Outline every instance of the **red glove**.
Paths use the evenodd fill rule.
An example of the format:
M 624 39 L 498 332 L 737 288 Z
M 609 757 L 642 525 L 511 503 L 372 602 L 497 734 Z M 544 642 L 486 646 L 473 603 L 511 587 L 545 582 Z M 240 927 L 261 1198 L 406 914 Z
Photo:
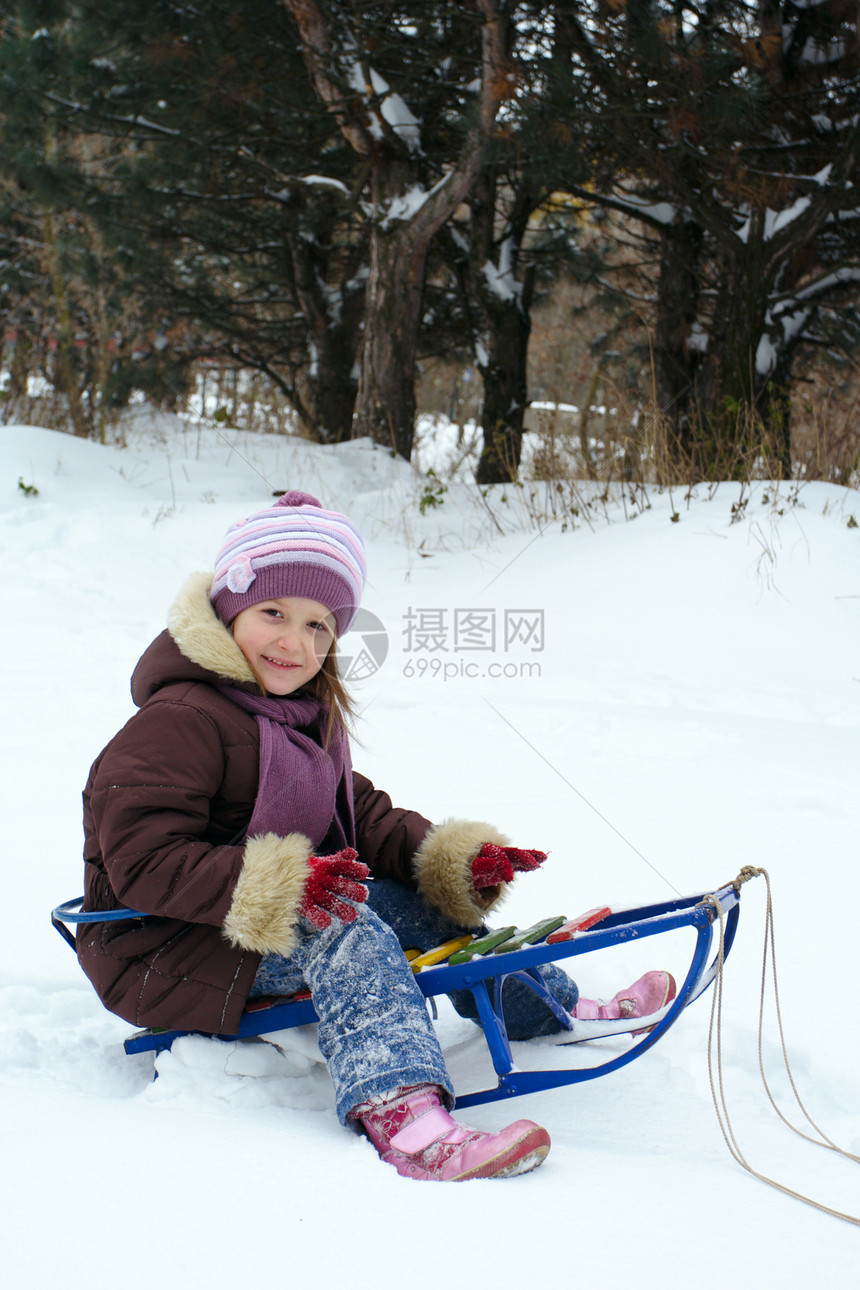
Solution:
M 524 850 L 513 847 L 501 847 L 491 843 L 484 843 L 472 863 L 472 884 L 475 889 L 496 886 L 503 882 L 509 882 L 513 880 L 515 872 L 523 872 L 535 870 L 547 859 L 546 853 L 536 850 Z
M 350 923 L 356 919 L 356 909 L 342 897 L 361 903 L 367 899 L 368 889 L 358 880 L 368 877 L 369 871 L 368 866 L 357 860 L 357 852 L 351 848 L 346 848 L 331 856 L 321 857 L 311 856 L 308 861 L 309 871 L 299 912 L 320 930 L 327 928 L 334 917 L 344 924 Z

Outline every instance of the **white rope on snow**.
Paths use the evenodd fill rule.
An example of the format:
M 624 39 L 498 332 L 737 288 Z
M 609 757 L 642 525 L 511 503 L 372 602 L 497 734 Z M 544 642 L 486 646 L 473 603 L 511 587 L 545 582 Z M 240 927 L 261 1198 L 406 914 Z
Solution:
M 766 870 L 747 865 L 736 878 L 737 886 L 755 877 L 764 876 L 767 889 L 767 900 L 758 1029 L 758 1055 L 759 1069 L 768 1099 L 779 1117 L 788 1128 L 808 1142 L 835 1152 L 852 1161 L 860 1164 L 860 1157 L 835 1144 L 812 1119 L 801 1100 L 789 1062 L 781 1014 L 777 976 L 770 878 Z M 860 1227 L 860 1218 L 825 1205 L 775 1180 L 753 1168 L 746 1159 L 737 1140 L 728 1110 L 723 1076 L 722 1055 L 722 1013 L 725 952 L 725 926 L 722 905 L 713 895 L 704 900 L 715 909 L 720 925 L 719 943 L 708 1037 L 708 1068 L 711 1091 L 719 1125 L 731 1155 L 751 1175 L 782 1192 L 830 1215 Z M 790 1122 L 777 1105 L 768 1084 L 763 1061 L 763 1020 L 768 968 L 770 962 L 775 1006 L 784 1063 L 794 1097 L 805 1119 L 818 1136 L 813 1137 Z

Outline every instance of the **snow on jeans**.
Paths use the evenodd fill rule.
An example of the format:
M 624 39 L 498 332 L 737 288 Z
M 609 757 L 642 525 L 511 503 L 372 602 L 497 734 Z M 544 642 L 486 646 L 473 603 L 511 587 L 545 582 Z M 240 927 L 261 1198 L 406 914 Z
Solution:
M 401 948 L 429 949 L 464 932 L 408 888 L 389 880 L 370 881 L 367 905 L 357 905 L 357 919 L 346 926 L 335 920 L 321 932 L 303 919 L 299 925 L 301 941 L 289 959 L 275 954 L 263 957 L 250 993 L 251 998 L 310 989 L 319 1019 L 319 1045 L 334 1085 L 338 1118 L 346 1124 L 349 1111 L 359 1103 L 402 1087 L 425 1083 L 440 1085 L 453 1105 L 453 1089 L 425 1002 Z M 532 991 L 516 982 L 508 982 L 504 996 L 504 1012 L 510 1038 L 520 1040 L 558 1032 L 562 1026 Z M 566 1010 L 572 1010 L 578 998 L 577 986 L 556 966 L 542 969 L 547 986 Z M 476 1020 L 477 1010 L 470 990 L 452 992 L 452 1002 L 460 1015 Z

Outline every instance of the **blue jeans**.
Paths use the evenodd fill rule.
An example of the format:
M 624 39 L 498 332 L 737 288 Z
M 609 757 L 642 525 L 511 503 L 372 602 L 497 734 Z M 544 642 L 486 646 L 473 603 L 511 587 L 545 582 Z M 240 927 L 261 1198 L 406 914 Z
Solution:
M 407 887 L 391 880 L 370 881 L 367 905 L 356 905 L 357 919 L 346 926 L 336 920 L 321 932 L 302 919 L 300 944 L 289 958 L 271 954 L 262 959 L 249 997 L 291 993 L 309 988 L 319 1020 L 319 1044 L 335 1087 L 337 1114 L 343 1124 L 356 1104 L 413 1084 L 436 1084 L 446 1092 L 449 1105 L 453 1105 L 453 1089 L 424 998 L 401 950 L 408 948 L 428 950 L 464 932 Z M 503 1010 L 510 1039 L 523 1040 L 558 1032 L 562 1027 L 550 1010 L 531 990 L 517 982 L 506 983 Z M 547 965 L 541 970 L 548 988 L 565 1009 L 572 1010 L 578 999 L 577 986 L 556 965 Z M 466 989 L 450 994 L 458 1014 L 476 1021 L 478 1016 L 472 992 Z

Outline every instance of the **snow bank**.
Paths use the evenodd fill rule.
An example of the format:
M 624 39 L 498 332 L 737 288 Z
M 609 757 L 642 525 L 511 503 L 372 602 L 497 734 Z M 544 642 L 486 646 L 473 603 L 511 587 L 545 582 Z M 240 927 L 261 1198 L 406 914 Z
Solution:
M 681 502 L 658 494 L 635 520 L 533 528 L 525 511 L 491 496 L 499 525 L 476 490 L 453 483 L 437 508 L 417 508 L 426 480 L 365 441 L 327 449 L 292 439 L 194 430 L 167 418 L 137 429 L 126 448 L 103 447 L 34 427 L 0 427 L 0 550 L 4 585 L 2 779 L 7 910 L 0 962 L 3 1271 L 9 1285 L 36 1290 L 59 1280 L 70 1290 L 107 1277 L 124 1287 L 230 1287 L 247 1278 L 305 1283 L 326 1274 L 335 1244 L 348 1261 L 350 1285 L 394 1290 L 416 1274 L 428 1284 L 496 1267 L 523 1284 L 557 1274 L 585 1285 L 679 1287 L 731 1277 L 736 1286 L 854 1286 L 857 1239 L 849 1227 L 754 1182 L 729 1159 L 713 1114 L 705 1064 L 708 1005 L 700 1002 L 651 1054 L 609 1078 L 469 1113 L 484 1128 L 528 1115 L 548 1125 L 554 1145 L 546 1166 L 524 1179 L 443 1189 L 404 1182 L 338 1125 L 311 1029 L 279 1037 L 281 1048 L 185 1041 L 158 1062 L 121 1055 L 126 1026 L 101 1008 L 47 917 L 51 906 L 80 892 L 80 792 L 90 761 L 131 710 L 127 677 L 188 570 L 207 567 L 228 523 L 266 502 L 275 488 L 302 488 L 350 511 L 368 535 L 370 576 L 366 606 L 381 622 L 390 646 L 383 665 L 354 686 L 360 713 L 355 763 L 398 801 L 436 818 L 457 813 L 494 820 L 520 843 L 552 852 L 543 870 L 520 880 L 505 915 L 518 922 L 717 886 L 750 862 L 772 873 L 784 1016 L 797 1084 L 810 1112 L 836 1141 L 860 1151 L 857 1028 L 850 1021 L 858 901 L 860 551 L 858 494 L 818 484 L 781 497 L 758 485 L 733 524 L 730 487 Z M 728 975 L 723 1044 L 729 1100 L 738 1137 L 755 1167 L 838 1208 L 860 1213 L 856 1167 L 790 1137 L 759 1090 L 755 1038 L 764 892 L 749 883 Z M 649 966 L 681 970 L 690 951 L 684 939 L 603 953 L 577 973 L 586 993 L 612 993 Z M 488 1072 L 480 1037 L 446 1008 L 439 1030 L 458 1087 L 474 1087 Z M 770 1020 L 764 1060 L 777 1071 L 778 1049 Z M 550 1061 L 580 1060 L 565 1049 L 544 1049 Z M 418 649 L 419 617 L 437 629 Z M 532 1046 L 518 1046 L 517 1063 L 534 1061 Z M 515 615 L 532 630 L 508 636 Z M 473 634 L 456 635 L 468 610 Z

